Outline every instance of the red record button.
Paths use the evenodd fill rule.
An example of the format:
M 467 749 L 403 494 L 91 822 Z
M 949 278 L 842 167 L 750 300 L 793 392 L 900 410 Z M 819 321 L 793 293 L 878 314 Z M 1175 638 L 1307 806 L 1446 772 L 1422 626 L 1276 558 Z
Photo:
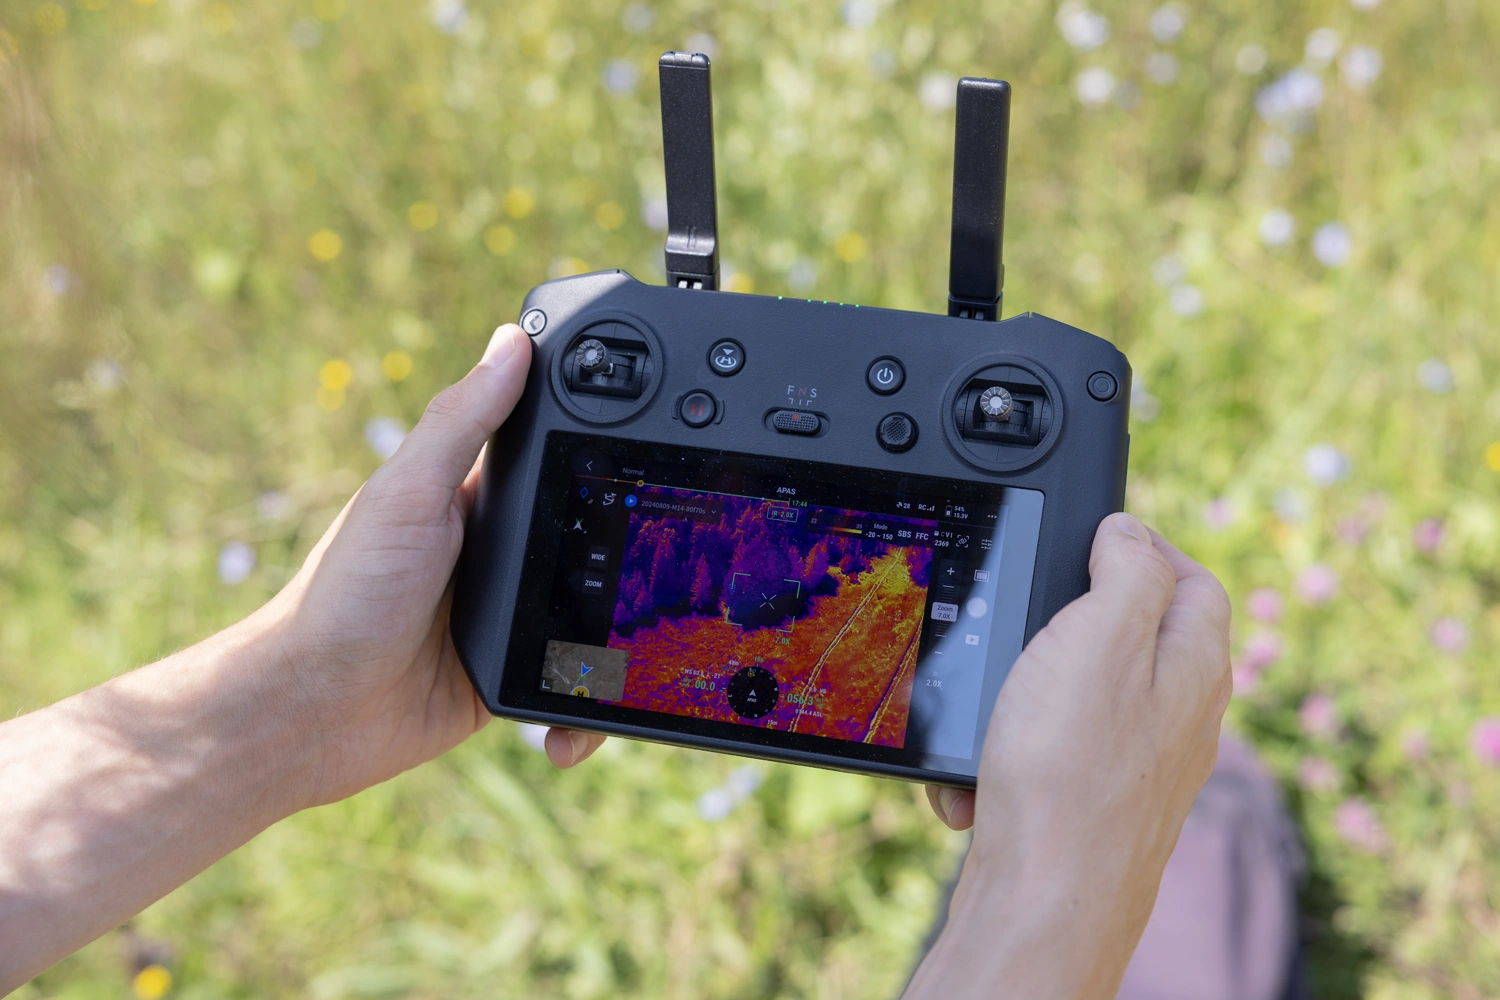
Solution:
M 680 416 L 684 423 L 691 427 L 697 428 L 705 426 L 713 421 L 716 415 L 716 402 L 712 396 L 702 391 L 694 391 L 682 399 L 680 406 Z

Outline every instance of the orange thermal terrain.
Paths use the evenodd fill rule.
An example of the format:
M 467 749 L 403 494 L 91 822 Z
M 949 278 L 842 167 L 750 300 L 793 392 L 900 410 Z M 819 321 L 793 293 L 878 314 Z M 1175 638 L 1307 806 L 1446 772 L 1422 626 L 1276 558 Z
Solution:
M 630 652 L 623 705 L 688 716 L 735 722 L 896 747 L 904 744 L 925 589 L 910 578 L 906 548 L 891 548 L 873 560 L 871 568 L 850 580 L 836 568 L 829 571 L 838 584 L 835 593 L 813 598 L 806 615 L 777 627 L 746 629 L 722 618 L 702 615 L 663 619 L 626 637 L 613 634 L 608 645 Z M 776 674 L 779 692 L 776 709 L 759 719 L 741 719 L 725 699 L 725 684 L 737 670 L 757 664 Z

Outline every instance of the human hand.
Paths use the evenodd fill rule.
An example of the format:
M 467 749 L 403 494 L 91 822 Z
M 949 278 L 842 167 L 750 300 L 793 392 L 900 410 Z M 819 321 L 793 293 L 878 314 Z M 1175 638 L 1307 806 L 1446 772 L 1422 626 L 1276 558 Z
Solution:
M 1220 724 L 1231 690 L 1228 662 L 1229 603 L 1214 576 L 1127 514 L 1115 514 L 1098 526 L 1090 561 L 1091 590 L 1057 614 L 1023 651 L 997 698 L 981 760 L 977 793 L 928 788 L 933 809 L 955 830 L 974 825 L 973 843 L 951 909 L 944 959 L 924 964 L 911 995 L 937 994 L 939 978 L 966 964 L 997 959 L 994 925 L 990 926 L 983 958 L 962 944 L 978 914 L 991 912 L 1010 926 L 1004 940 L 1032 962 L 1050 966 L 1038 996 L 1111 996 L 1151 912 L 1162 872 L 1196 794 L 1214 768 Z M 1070 956 L 1055 964 L 1041 960 L 1061 948 Z M 980 981 L 957 976 L 948 985 Z
M 371 476 L 329 527 L 293 580 L 256 616 L 280 641 L 286 709 L 302 720 L 300 728 L 315 738 L 315 772 L 305 793 L 309 804 L 338 800 L 445 752 L 484 726 L 491 718 L 461 668 L 449 630 L 452 578 L 479 475 L 481 450 L 489 435 L 507 418 L 524 390 L 531 354 L 529 338 L 513 323 L 497 328 L 482 359 L 465 378 L 437 395 L 394 455 Z M 591 755 L 604 737 L 553 728 L 546 738 L 546 752 L 555 765 L 567 768 Z

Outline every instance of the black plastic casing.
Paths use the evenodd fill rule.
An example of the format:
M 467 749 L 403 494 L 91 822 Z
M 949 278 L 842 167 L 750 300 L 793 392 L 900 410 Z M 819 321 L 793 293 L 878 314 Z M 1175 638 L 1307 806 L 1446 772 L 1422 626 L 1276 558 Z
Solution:
M 505 704 L 500 693 L 511 633 L 522 578 L 551 579 L 553 566 L 524 566 L 546 434 L 556 430 L 679 446 L 722 450 L 1033 489 L 1046 495 L 1024 641 L 1088 588 L 1087 560 L 1098 522 L 1123 506 L 1129 440 L 1127 426 L 1131 371 L 1125 356 L 1107 341 L 1043 316 L 1025 313 L 999 323 L 814 301 L 651 286 L 617 269 L 547 282 L 528 293 L 521 314 L 542 310 L 546 327 L 535 337 L 527 389 L 511 417 L 491 439 L 457 572 L 450 628 L 460 659 L 489 711 L 498 716 L 736 754 L 972 788 L 973 777 L 763 745 L 749 726 L 742 741 L 672 731 L 670 715 L 658 727 L 620 724 Z M 561 358 L 587 326 L 612 319 L 655 334 L 653 374 L 639 410 L 613 423 L 581 418 L 562 402 Z M 987 461 L 968 453 L 953 427 L 953 401 L 972 376 L 999 366 L 1021 367 L 1041 378 L 1052 396 L 1053 420 L 1040 445 L 1006 461 Z M 772 431 L 766 415 L 814 388 L 817 396 L 805 408 L 822 416 L 822 430 L 809 436 Z M 903 454 L 887 451 L 877 442 L 877 424 L 892 411 L 911 415 L 919 426 L 918 442 Z M 678 400 L 693 390 L 706 390 L 718 400 L 719 417 L 703 428 L 689 427 L 676 416 Z M 869 365 L 882 356 L 899 359 L 906 372 L 901 389 L 879 396 L 865 382 Z M 726 337 L 743 345 L 745 362 L 738 374 L 721 378 L 707 364 L 711 347 Z M 1109 373 L 1118 388 L 1106 401 L 1091 396 L 1087 383 L 1099 372 Z

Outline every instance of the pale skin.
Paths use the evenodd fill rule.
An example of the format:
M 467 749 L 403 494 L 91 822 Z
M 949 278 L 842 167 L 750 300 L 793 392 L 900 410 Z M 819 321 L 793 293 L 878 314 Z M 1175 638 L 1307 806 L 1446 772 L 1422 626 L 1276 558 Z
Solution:
M 398 451 L 351 499 L 286 587 L 250 617 L 191 648 L 0 726 L 0 780 L 7 802 L 0 814 L 0 995 L 9 991 L 147 906 L 282 818 L 314 805 L 336 801 L 444 753 L 490 720 L 459 664 L 447 627 L 452 578 L 485 440 L 508 415 L 524 388 L 531 346 L 518 326 L 497 329 L 481 362 L 460 382 L 439 394 Z M 1228 697 L 1228 603 L 1214 578 L 1125 514 L 1104 521 L 1093 548 L 1093 589 L 1034 638 L 1001 691 L 982 762 L 979 794 L 928 789 L 935 809 L 948 825 L 976 831 L 946 932 L 911 984 L 908 997 L 994 996 L 1110 997 L 1151 910 L 1161 873 L 1193 797 L 1213 766 L 1219 719 Z M 601 736 L 553 728 L 546 736 L 546 755 L 560 768 L 583 761 L 602 743 Z

